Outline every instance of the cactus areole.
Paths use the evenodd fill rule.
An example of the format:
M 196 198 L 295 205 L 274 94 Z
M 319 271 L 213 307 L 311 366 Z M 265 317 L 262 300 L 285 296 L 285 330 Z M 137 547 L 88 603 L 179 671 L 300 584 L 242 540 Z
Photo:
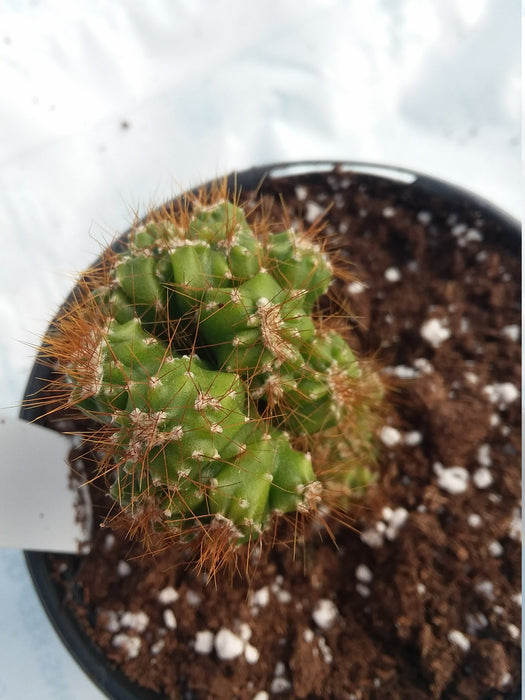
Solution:
M 46 339 L 49 354 L 64 379 L 58 393 L 100 426 L 89 437 L 100 454 L 110 494 L 138 531 L 166 532 L 176 541 L 196 544 L 222 558 L 245 543 L 258 542 L 279 515 L 300 519 L 345 511 L 351 498 L 373 480 L 373 429 L 382 391 L 378 377 L 350 348 L 341 323 L 342 311 L 319 301 L 329 299 L 331 283 L 339 273 L 315 230 L 295 232 L 290 226 L 278 226 L 257 207 L 246 213 L 224 186 L 202 193 L 182 206 L 152 213 L 133 229 L 123 246 L 105 253 L 100 264 L 84 275 L 70 304 L 63 310 Z

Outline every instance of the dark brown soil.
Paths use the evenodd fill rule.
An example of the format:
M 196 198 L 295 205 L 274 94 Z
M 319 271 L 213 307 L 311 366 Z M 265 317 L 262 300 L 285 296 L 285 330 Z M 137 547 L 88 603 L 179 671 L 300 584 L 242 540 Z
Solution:
M 363 507 L 355 510 L 355 530 L 336 528 L 336 546 L 324 531 L 313 532 L 305 546 L 276 548 L 250 572 L 250 578 L 219 576 L 213 583 L 189 569 L 170 550 L 144 557 L 141 547 L 106 529 L 96 531 L 91 554 L 83 560 L 73 580 L 64 559 L 53 558 L 71 592 L 71 603 L 88 633 L 133 680 L 170 698 L 265 700 L 270 697 L 344 700 L 374 698 L 412 700 L 430 698 L 470 699 L 520 697 L 521 544 L 520 539 L 520 262 L 518 254 L 501 246 L 499 225 L 485 213 L 460 203 L 444 206 L 440 198 L 362 175 L 335 172 L 289 180 L 269 182 L 263 186 L 267 197 L 283 193 L 291 219 L 311 219 L 328 207 L 326 232 L 333 247 L 341 247 L 364 288 L 354 285 L 343 289 L 362 320 L 355 332 L 355 345 L 381 362 L 387 376 L 396 380 L 392 408 L 381 433 L 380 478 Z M 221 659 L 214 648 L 203 654 L 199 644 L 215 639 L 221 627 L 233 633 L 241 655 L 229 660 Z M 435 335 L 423 337 L 425 328 Z

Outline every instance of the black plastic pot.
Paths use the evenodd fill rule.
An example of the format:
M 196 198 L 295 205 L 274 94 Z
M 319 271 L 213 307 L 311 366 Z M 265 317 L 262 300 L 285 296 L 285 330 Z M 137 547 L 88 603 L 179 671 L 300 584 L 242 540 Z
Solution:
M 499 244 L 516 256 L 520 255 L 521 245 L 520 225 L 517 221 L 481 198 L 465 190 L 428 176 L 416 174 L 403 169 L 352 162 L 303 162 L 299 163 L 283 163 L 259 167 L 229 175 L 228 186 L 246 189 L 258 188 L 261 193 L 275 192 L 275 182 L 281 177 L 294 177 L 298 185 L 314 180 L 321 173 L 326 174 L 336 167 L 346 173 L 367 175 L 377 184 L 395 190 L 400 198 L 410 197 L 416 201 L 421 210 L 431 211 L 436 203 L 446 203 L 452 212 L 460 209 L 474 211 L 479 217 L 489 221 Z M 158 700 L 159 695 L 134 684 L 117 669 L 113 667 L 99 648 L 88 638 L 66 603 L 63 589 L 54 578 L 48 554 L 39 552 L 26 552 L 26 561 L 37 593 L 56 631 L 74 658 L 98 687 L 110 697 L 116 700 Z M 27 385 L 25 398 L 39 390 L 50 375 L 50 370 L 37 362 L 34 366 Z M 30 421 L 40 420 L 39 408 L 23 407 L 20 418 Z M 181 683 L 181 697 L 192 698 L 192 691 Z M 71 557 L 72 567 L 78 566 L 79 557 Z

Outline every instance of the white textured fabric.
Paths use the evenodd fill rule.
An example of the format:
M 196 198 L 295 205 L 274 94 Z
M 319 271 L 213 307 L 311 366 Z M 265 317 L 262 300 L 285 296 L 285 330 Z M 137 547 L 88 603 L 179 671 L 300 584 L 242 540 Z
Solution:
M 521 218 L 520 117 L 520 0 L 493 0 L 252 0 L 156 0 L 107 3 L 91 0 L 37 2 L 13 0 L 0 8 L 0 229 L 3 268 L 0 280 L 0 404 L 14 414 L 31 364 L 31 349 L 70 287 L 73 275 L 96 258 L 100 244 L 128 226 L 135 212 L 215 175 L 267 162 L 310 158 L 362 160 L 404 166 L 468 187 Z M 0 698 L 54 700 L 91 700 L 101 696 L 65 652 L 48 624 L 32 590 L 20 552 L 0 551 L 0 645 L 4 670 L 0 678 Z

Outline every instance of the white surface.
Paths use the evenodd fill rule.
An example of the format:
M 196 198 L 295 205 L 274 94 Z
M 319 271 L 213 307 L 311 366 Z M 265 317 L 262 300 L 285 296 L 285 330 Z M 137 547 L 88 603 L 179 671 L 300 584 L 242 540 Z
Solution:
M 24 343 L 35 343 L 70 286 L 72 274 L 95 259 L 101 243 L 129 225 L 134 211 L 164 200 L 180 189 L 228 171 L 277 160 L 312 158 L 352 159 L 403 165 L 469 187 L 521 218 L 520 115 L 520 0 L 257 0 L 157 0 L 104 3 L 93 0 L 61 1 L 11 0 L 0 8 L 0 229 L 2 240 L 2 274 L 0 278 L 0 403 L 8 414 L 15 414 L 33 355 Z M 93 700 L 101 696 L 71 660 L 51 630 L 35 598 L 19 551 L 0 552 L 0 648 L 3 670 L 0 679 L 0 698 L 21 698 Z
M 10 416 L 0 419 L 0 547 L 18 548 L 32 550 L 61 552 L 74 554 L 79 551 L 79 544 L 85 540 L 90 528 L 84 529 L 76 518 L 77 497 L 90 498 L 86 486 L 74 490 L 70 484 L 67 459 L 73 440 L 61 434 Z

